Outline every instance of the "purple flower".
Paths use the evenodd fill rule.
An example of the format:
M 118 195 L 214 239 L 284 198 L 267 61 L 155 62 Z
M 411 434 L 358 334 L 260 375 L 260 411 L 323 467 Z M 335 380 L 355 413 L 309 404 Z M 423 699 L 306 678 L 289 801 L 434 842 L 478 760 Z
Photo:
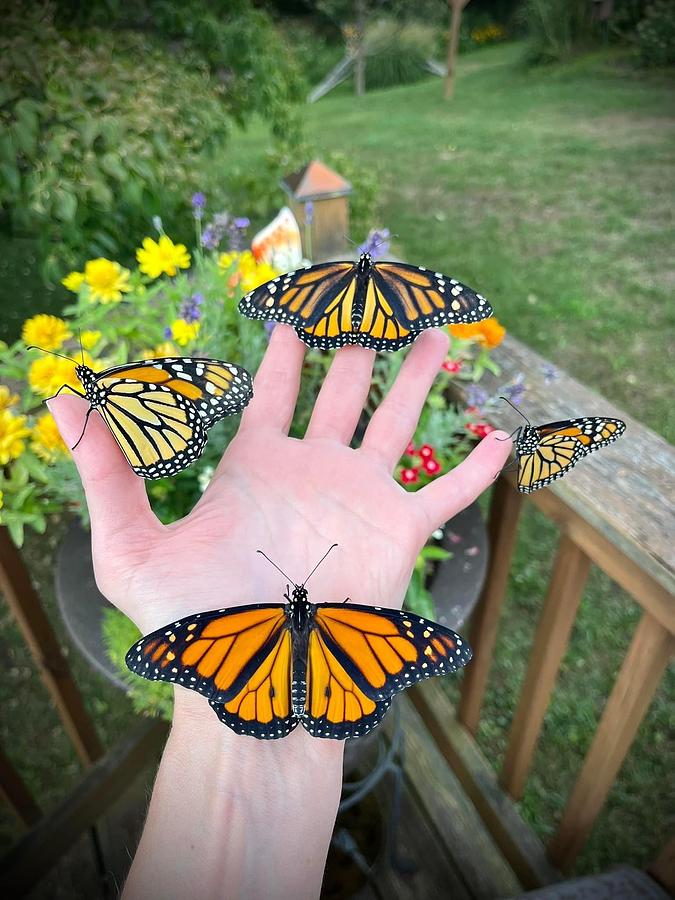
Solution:
M 486 403 L 488 398 L 487 392 L 474 383 L 469 385 L 466 398 L 467 406 L 471 407 L 475 407 L 480 410 Z
M 358 249 L 360 254 L 369 254 L 374 259 L 381 258 L 389 252 L 390 242 L 390 232 L 388 228 L 382 229 L 371 229 L 365 242 L 360 245 Z
M 206 204 L 206 197 L 204 193 L 199 191 L 192 195 L 191 201 L 194 218 L 200 220 L 203 216 L 204 211 Z
M 184 299 L 179 312 L 180 317 L 185 321 L 189 323 L 193 323 L 199 321 L 201 317 L 201 313 L 200 306 L 203 302 L 204 298 L 201 293 L 196 293 L 191 296 Z
M 266 330 L 268 341 L 271 336 L 274 329 L 277 323 L 273 321 L 266 321 L 264 324 L 265 332 Z
M 314 205 L 313 201 L 309 200 L 305 202 L 304 207 L 305 224 L 308 226 L 312 225 L 313 219 Z
M 226 212 L 222 212 L 214 215 L 213 219 L 206 227 L 203 232 L 201 241 L 204 248 L 208 250 L 216 250 L 219 246 L 228 229 L 230 218 Z
M 543 374 L 544 379 L 544 383 L 547 385 L 551 383 L 559 377 L 559 371 L 553 365 L 549 363 L 542 364 L 541 370 Z
M 229 244 L 229 250 L 238 252 L 242 250 L 244 246 L 244 233 L 250 224 L 250 220 L 246 217 L 235 217 L 231 222 L 228 228 Z
M 524 373 L 519 373 L 511 384 L 505 386 L 501 389 L 500 394 L 508 399 L 515 405 L 519 405 L 522 401 L 526 390 Z
M 173 338 L 173 334 L 171 326 L 167 326 L 164 330 L 163 335 L 166 340 L 170 340 Z

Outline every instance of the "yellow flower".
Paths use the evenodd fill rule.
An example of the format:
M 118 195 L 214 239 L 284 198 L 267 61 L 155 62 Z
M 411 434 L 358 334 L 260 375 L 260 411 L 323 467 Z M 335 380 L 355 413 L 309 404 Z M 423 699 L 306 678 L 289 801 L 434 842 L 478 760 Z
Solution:
M 18 458 L 23 452 L 25 448 L 24 439 L 29 436 L 30 432 L 26 425 L 26 416 L 15 416 L 8 410 L 2 410 L 0 414 L 0 465 L 6 465 L 10 460 Z
M 10 389 L 8 386 L 0 384 L 0 411 L 7 409 L 16 404 L 19 400 L 19 396 L 16 394 L 12 394 Z
M 175 244 L 167 235 L 161 235 L 158 242 L 148 237 L 143 240 L 142 247 L 137 249 L 136 254 L 141 272 L 154 279 L 165 273 L 172 277 L 176 275 L 179 269 L 189 268 L 190 262 L 190 256 L 184 244 Z
M 32 362 L 28 374 L 28 381 L 33 391 L 39 395 L 45 397 L 54 396 L 61 386 L 65 384 L 82 393 L 82 386 L 75 373 L 75 367 L 77 363 L 50 355 L 46 355 Z M 97 366 L 88 353 L 84 352 L 84 364 L 96 370 Z
M 141 358 L 145 359 L 150 358 L 155 358 L 174 357 L 179 355 L 177 349 L 174 344 L 169 341 L 161 342 L 153 348 L 143 349 Z
M 84 277 L 85 282 L 89 288 L 89 300 L 94 301 L 99 301 L 104 304 L 121 301 L 123 293 L 131 292 L 131 287 L 128 282 L 130 274 L 129 270 L 122 267 L 117 263 L 104 258 L 97 258 L 86 263 Z
M 61 436 L 55 421 L 50 413 L 46 413 L 38 417 L 32 432 L 31 446 L 35 453 L 45 461 L 49 463 L 54 462 L 59 454 L 67 454 L 68 450 Z
M 75 271 L 72 271 L 60 281 L 65 286 L 67 290 L 78 293 L 81 286 L 85 278 L 84 273 Z
M 54 316 L 45 314 L 39 314 L 25 321 L 22 332 L 23 339 L 27 345 L 36 345 L 46 350 L 55 350 L 60 348 L 71 335 L 64 320 Z
M 261 284 L 274 278 L 278 273 L 269 263 L 262 261 L 258 263 L 250 250 L 241 253 L 235 252 L 222 253 L 218 258 L 218 265 L 222 272 L 228 272 L 236 262 L 238 268 L 230 277 L 228 284 L 232 288 L 239 286 L 243 293 L 247 293 Z
M 456 324 L 448 326 L 451 335 L 454 337 L 467 340 L 474 340 L 489 349 L 491 349 L 499 345 L 503 340 L 506 330 L 499 322 L 496 317 L 493 316 L 479 322 L 466 324 Z
M 82 347 L 87 350 L 91 350 L 99 340 L 102 332 L 94 330 L 86 330 L 81 333 L 80 338 Z
M 191 340 L 195 339 L 199 332 L 200 326 L 200 322 L 189 323 L 182 319 L 176 319 L 171 326 L 171 330 L 173 339 L 179 346 L 183 347 L 187 345 Z

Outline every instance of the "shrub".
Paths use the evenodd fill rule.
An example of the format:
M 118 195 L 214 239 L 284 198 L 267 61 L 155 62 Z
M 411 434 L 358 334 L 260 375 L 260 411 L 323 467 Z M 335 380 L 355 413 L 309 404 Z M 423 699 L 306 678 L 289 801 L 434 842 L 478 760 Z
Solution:
M 368 24 L 365 32 L 366 62 L 366 84 L 368 89 L 376 89 L 416 82 L 426 76 L 425 63 L 433 54 L 436 43 L 436 30 L 419 22 L 411 22 L 399 23 L 393 20 L 383 19 Z
M 589 41 L 591 34 L 591 22 L 592 4 L 585 0 L 524 0 L 520 13 L 520 19 L 526 28 L 528 35 L 528 45 L 526 59 L 529 64 L 549 63 L 567 60 L 579 48 Z
M 656 0 L 648 6 L 644 17 L 636 29 L 637 41 L 641 59 L 644 64 L 650 66 L 666 66 L 675 64 L 675 5 L 669 0 Z
M 154 212 L 180 237 L 185 203 L 209 162 L 210 150 L 221 145 L 235 122 L 241 122 L 254 111 L 264 111 L 274 133 L 291 140 L 297 133 L 290 104 L 301 83 L 278 60 L 264 76 L 265 61 L 280 45 L 262 46 L 272 27 L 263 28 L 266 18 L 240 1 L 231 15 L 228 46 L 218 45 L 218 55 L 213 48 L 215 24 L 223 35 L 224 23 L 205 16 L 194 29 L 192 41 L 173 48 L 156 43 L 153 36 L 123 28 L 64 29 L 62 8 L 16 3 L 4 11 L 0 51 L 0 202 L 3 226 L 15 235 L 40 237 L 47 276 L 51 279 L 76 257 L 126 254 L 133 249 L 128 236 L 141 230 Z M 215 71 L 217 61 L 237 56 L 236 68 Z M 188 28 L 179 17 L 174 29 Z M 188 14 L 200 4 L 185 4 Z

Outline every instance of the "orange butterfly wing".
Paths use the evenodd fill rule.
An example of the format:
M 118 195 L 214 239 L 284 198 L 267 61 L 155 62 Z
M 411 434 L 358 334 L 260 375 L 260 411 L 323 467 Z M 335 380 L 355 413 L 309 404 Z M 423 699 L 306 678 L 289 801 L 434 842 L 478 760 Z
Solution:
M 324 604 L 317 607 L 315 622 L 326 645 L 365 695 L 376 701 L 385 700 L 424 678 L 452 673 L 468 663 L 472 654 L 471 648 L 463 638 L 451 630 L 406 611 L 341 604 Z
M 305 713 L 302 720 L 305 728 L 315 737 L 338 739 L 362 736 L 378 724 L 389 709 L 391 700 L 376 701 L 365 694 L 327 646 L 319 630 L 313 629 L 309 636 L 306 681 Z
M 239 692 L 226 703 L 220 703 L 212 699 L 210 704 L 220 719 L 238 734 L 245 734 L 261 739 L 276 739 L 284 737 L 297 726 L 299 720 L 294 716 L 291 701 L 292 661 L 292 645 L 291 632 L 284 628 L 279 634 L 273 647 Z
M 288 633 L 284 606 L 280 604 L 261 604 L 195 614 L 175 622 L 144 637 L 129 650 L 126 656 L 126 664 L 131 671 L 149 680 L 173 682 L 200 693 L 217 703 L 226 703 L 239 695 L 245 686 L 277 650 L 284 631 Z

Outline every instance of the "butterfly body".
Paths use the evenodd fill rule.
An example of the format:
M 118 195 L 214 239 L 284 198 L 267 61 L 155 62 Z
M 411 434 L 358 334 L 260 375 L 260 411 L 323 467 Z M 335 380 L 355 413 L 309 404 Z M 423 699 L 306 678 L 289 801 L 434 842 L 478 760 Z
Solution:
M 110 368 L 97 373 L 85 365 L 77 365 L 75 371 L 92 409 L 99 412 L 134 471 L 143 478 L 154 479 L 173 475 L 190 465 L 201 455 L 207 440 L 208 429 L 223 417 L 239 412 L 246 406 L 252 396 L 252 381 L 247 371 L 238 366 L 215 359 L 185 357 L 148 359 Z
M 143 638 L 129 650 L 125 661 L 132 671 L 148 679 L 175 682 L 205 695 L 219 718 L 236 732 L 262 739 L 281 739 L 301 723 L 315 737 L 338 739 L 361 736 L 377 725 L 390 707 L 392 696 L 423 678 L 455 671 L 471 659 L 471 648 L 453 631 L 409 613 L 348 603 L 312 604 L 303 585 L 296 585 L 284 604 L 258 604 L 197 614 L 174 623 Z
M 374 262 L 369 254 L 362 254 L 357 262 L 345 261 L 318 264 L 281 275 L 245 295 L 238 306 L 242 314 L 250 318 L 272 320 L 292 325 L 300 338 L 309 346 L 324 350 L 354 344 L 377 350 L 396 350 L 412 342 L 424 329 L 448 324 L 476 322 L 492 315 L 492 310 L 485 298 L 457 280 L 427 269 L 396 262 Z
M 520 426 L 514 434 L 516 446 L 516 458 L 518 465 L 518 490 L 523 493 L 529 493 L 542 487 L 563 476 L 581 459 L 591 452 L 617 440 L 625 430 L 625 423 L 620 420 L 606 417 L 582 417 L 536 426 Z

